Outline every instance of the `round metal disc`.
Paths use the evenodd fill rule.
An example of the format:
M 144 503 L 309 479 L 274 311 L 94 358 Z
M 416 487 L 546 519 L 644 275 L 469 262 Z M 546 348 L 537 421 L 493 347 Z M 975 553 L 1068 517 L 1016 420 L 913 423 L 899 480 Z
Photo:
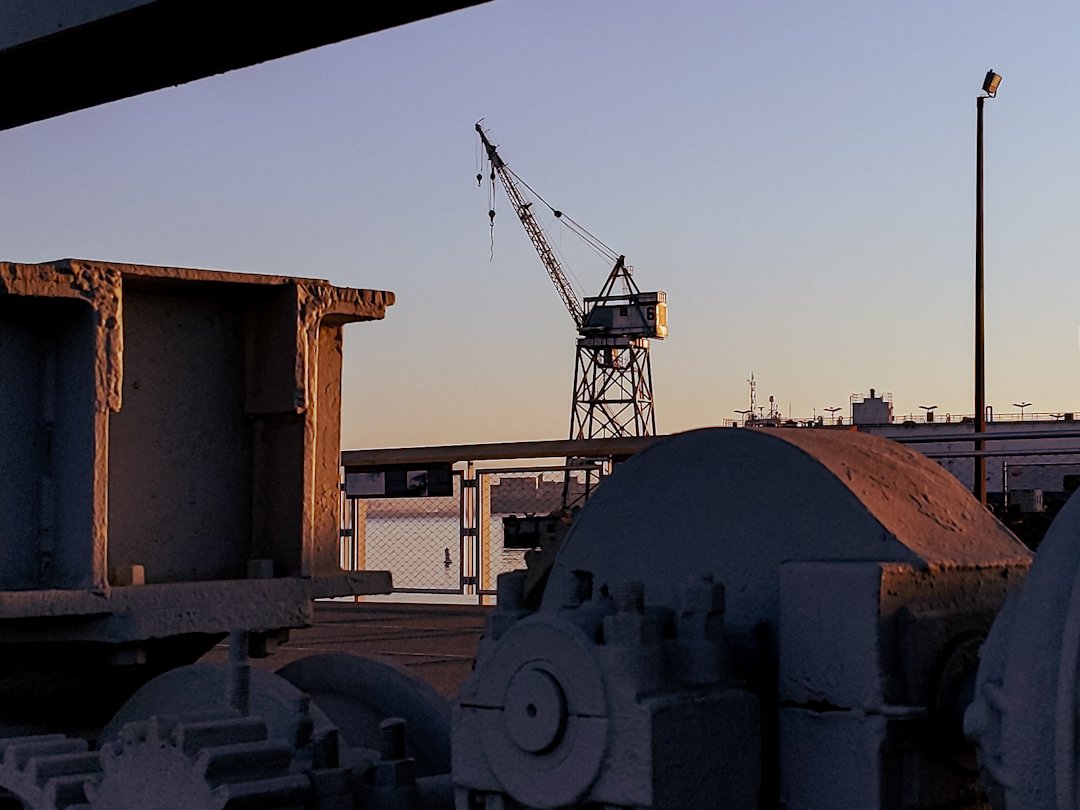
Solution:
M 567 721 L 566 699 L 557 681 L 548 673 L 539 669 L 528 669 L 517 672 L 508 687 L 504 706 L 504 716 L 511 739 L 524 751 L 535 753 L 551 749 L 560 741 Z
M 311 697 L 312 702 L 337 726 L 349 746 L 379 750 L 381 737 L 380 723 L 391 716 L 406 720 L 406 752 L 415 759 L 418 776 L 444 774 L 450 772 L 450 703 L 424 682 L 403 668 L 387 661 L 352 654 L 320 654 L 299 659 L 278 670 L 278 675 Z

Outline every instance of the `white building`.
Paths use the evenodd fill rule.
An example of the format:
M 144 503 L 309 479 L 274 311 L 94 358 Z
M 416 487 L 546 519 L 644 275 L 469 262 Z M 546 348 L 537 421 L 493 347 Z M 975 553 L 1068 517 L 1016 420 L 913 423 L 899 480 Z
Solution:
M 1024 507 L 1026 511 L 1041 511 L 1042 492 L 1050 500 L 1072 492 L 1080 486 L 1080 423 L 1071 412 L 1056 414 L 988 414 L 986 449 L 987 491 L 991 502 L 998 505 L 1013 503 Z M 973 432 L 974 420 L 971 416 L 936 415 L 932 408 L 924 414 L 896 418 L 890 395 L 878 396 L 872 388 L 870 396 L 851 403 L 851 422 L 856 429 L 903 443 L 937 461 L 970 489 L 974 484 L 973 439 L 964 439 L 964 434 Z

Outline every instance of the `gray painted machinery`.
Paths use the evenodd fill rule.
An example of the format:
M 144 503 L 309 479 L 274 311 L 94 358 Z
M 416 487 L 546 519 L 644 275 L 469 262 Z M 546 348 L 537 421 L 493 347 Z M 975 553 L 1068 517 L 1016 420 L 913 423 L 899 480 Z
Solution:
M 1036 559 L 941 467 L 897 445 L 858 433 L 810 429 L 708 429 L 661 440 L 622 465 L 589 501 L 545 570 L 505 574 L 470 676 L 452 707 L 413 678 L 383 664 L 351 656 L 309 656 L 274 673 L 249 666 L 293 628 L 306 624 L 315 596 L 389 590 L 385 572 L 341 572 L 338 555 L 338 419 L 342 323 L 381 317 L 393 296 L 313 281 L 74 261 L 0 267 L 0 509 L 0 808 L 271 808 L 455 810 L 614 808 L 765 810 L 1074 810 L 1080 805 L 1077 688 L 1080 683 L 1080 500 L 1063 510 Z M 192 663 L 226 635 L 231 643 L 228 664 Z M 526 607 L 525 583 L 547 574 L 540 606 Z
M 962 736 L 962 719 L 975 680 L 978 648 L 1010 591 L 1019 587 L 1031 555 L 945 471 L 923 457 L 889 442 L 856 433 L 812 430 L 714 429 L 679 435 L 650 447 L 626 463 L 590 500 L 557 554 L 539 611 L 521 610 L 516 595 L 521 575 L 507 575 L 472 677 L 459 698 L 454 722 L 453 772 L 460 810 L 494 800 L 513 807 L 786 808 L 791 810 L 982 807 L 982 788 L 973 747 Z

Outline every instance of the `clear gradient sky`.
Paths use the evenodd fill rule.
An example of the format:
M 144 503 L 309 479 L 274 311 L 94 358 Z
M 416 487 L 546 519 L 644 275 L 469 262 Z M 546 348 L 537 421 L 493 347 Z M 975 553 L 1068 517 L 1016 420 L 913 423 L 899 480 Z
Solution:
M 1080 5 L 1073 0 L 1022 3 L 915 0 L 908 2 L 497 0 L 489 4 L 239 71 L 0 133 L 0 259 L 33 262 L 66 256 L 330 278 L 336 284 L 394 290 L 399 298 L 385 321 L 347 329 L 343 442 L 348 448 L 559 438 L 568 428 L 575 334 L 569 317 L 501 191 L 492 252 L 485 191 L 477 188 L 476 121 L 483 117 L 509 165 L 543 195 L 629 259 L 641 288 L 668 291 L 671 332 L 652 352 L 660 432 L 720 423 L 746 404 L 748 375 L 756 373 L 760 401 L 774 394 L 785 415 L 809 416 L 872 387 L 893 393 L 898 414 L 936 403 L 940 413 L 972 412 L 973 245 L 976 95 L 989 67 L 1004 75 L 998 97 L 986 105 L 987 400 L 999 413 L 1030 400 L 1030 411 L 1080 411 L 1080 285 L 1076 241 L 1080 226 Z M 596 294 L 609 268 L 552 224 L 550 234 L 585 293 Z

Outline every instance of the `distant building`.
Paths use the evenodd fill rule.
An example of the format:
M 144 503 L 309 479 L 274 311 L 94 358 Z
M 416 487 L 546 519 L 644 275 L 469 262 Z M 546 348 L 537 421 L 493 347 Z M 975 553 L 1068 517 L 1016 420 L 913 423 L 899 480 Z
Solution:
M 1054 512 L 1080 484 L 1080 423 L 1073 412 L 1049 414 L 995 414 L 989 412 L 985 448 L 988 455 L 986 468 L 988 500 L 1001 514 L 1006 511 L 1026 513 Z M 855 429 L 905 444 L 912 450 L 925 454 L 951 473 L 967 488 L 974 489 L 973 439 L 963 437 L 973 432 L 974 420 L 970 415 L 936 414 L 931 407 L 925 413 L 897 417 L 894 413 L 892 393 L 881 394 L 871 388 L 868 396 L 851 395 L 849 418 L 838 417 L 833 424 L 826 424 L 821 417 L 805 420 L 771 420 L 749 416 L 742 424 L 748 427 L 801 427 L 813 429 Z M 1040 434 L 1034 437 L 1005 439 L 1018 434 Z
M 988 415 L 987 434 L 1003 436 L 1002 440 L 987 439 L 985 445 L 988 455 L 986 468 L 988 498 L 993 505 L 1023 512 L 1042 512 L 1048 506 L 1059 506 L 1080 484 L 1080 439 L 1069 435 L 1080 432 L 1074 413 L 1030 414 L 1023 418 L 1016 414 L 994 415 L 991 411 Z M 858 430 L 908 444 L 910 448 L 930 457 L 955 476 L 966 487 L 974 489 L 974 459 L 966 455 L 973 450 L 973 440 L 960 438 L 975 427 L 972 416 L 953 417 L 950 413 L 936 418 L 933 408 L 917 416 L 911 415 L 895 420 L 891 394 L 880 396 L 871 388 L 869 397 L 851 400 L 851 422 Z M 1003 439 L 1008 435 L 1040 433 L 1037 438 Z M 929 441 L 940 436 L 942 441 Z
M 1074 421 L 1072 414 L 1062 414 L 1061 418 L 987 421 L 987 433 L 1004 437 L 1021 433 L 1039 433 L 1041 437 L 1005 440 L 986 439 L 985 448 L 989 455 L 986 466 L 988 495 L 992 503 L 1002 506 L 1018 500 L 1008 495 L 1011 490 L 1040 490 L 1049 499 L 1065 496 L 1075 490 L 1080 482 L 1080 439 L 1069 436 L 1080 431 L 1080 422 Z M 973 429 L 974 420 L 967 416 L 955 421 L 950 415 L 947 420 L 918 421 L 910 418 L 898 423 L 856 424 L 858 430 L 908 444 L 909 448 L 927 455 L 955 476 L 965 487 L 974 488 L 974 458 L 963 456 L 973 451 L 973 440 L 960 438 Z M 1024 504 L 1035 503 L 1038 496 L 1025 496 Z M 941 436 L 940 442 L 930 440 Z
M 869 396 L 857 401 L 853 398 L 851 402 L 851 419 L 854 425 L 885 425 L 893 423 L 893 403 L 891 394 L 876 396 L 875 389 L 871 388 Z

